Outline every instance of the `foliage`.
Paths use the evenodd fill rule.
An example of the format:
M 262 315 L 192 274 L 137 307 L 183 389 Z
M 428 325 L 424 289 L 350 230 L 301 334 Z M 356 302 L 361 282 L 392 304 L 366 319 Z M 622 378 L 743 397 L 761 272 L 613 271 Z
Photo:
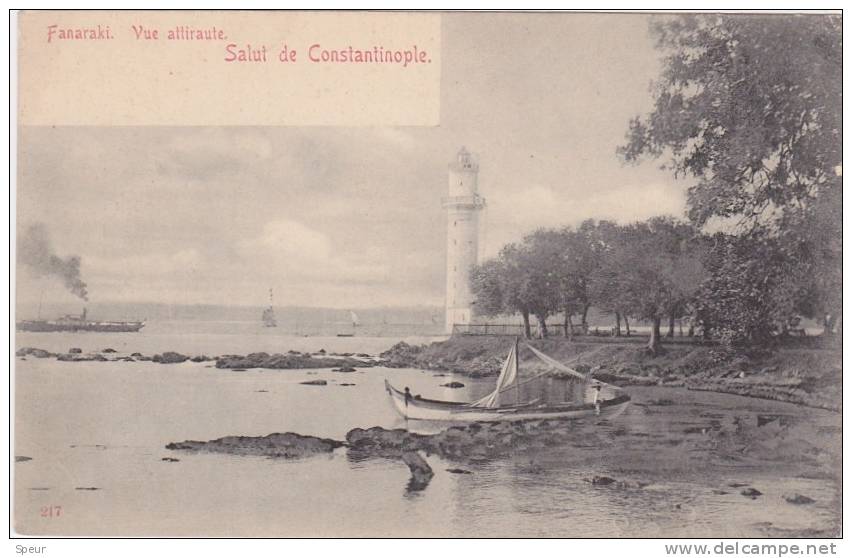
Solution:
M 631 121 L 625 145 L 618 151 L 627 162 L 644 156 L 663 157 L 676 176 L 691 175 L 696 181 L 688 193 L 689 217 L 700 228 L 712 222 L 726 226 L 731 234 L 715 245 L 711 278 L 702 291 L 701 311 L 714 329 L 739 340 L 767 339 L 773 323 L 784 322 L 797 313 L 811 317 L 840 313 L 841 267 L 841 63 L 842 40 L 840 16 L 748 16 L 693 14 L 665 18 L 651 27 L 664 54 L 662 74 L 655 86 L 655 104 L 652 113 Z

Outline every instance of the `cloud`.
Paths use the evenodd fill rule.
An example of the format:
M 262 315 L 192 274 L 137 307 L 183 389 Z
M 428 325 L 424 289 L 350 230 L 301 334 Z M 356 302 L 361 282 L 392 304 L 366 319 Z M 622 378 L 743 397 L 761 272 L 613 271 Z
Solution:
M 270 158 L 273 152 L 271 142 L 260 134 L 246 132 L 230 133 L 220 128 L 211 128 L 178 135 L 165 145 L 163 159 L 158 168 L 161 174 L 197 180 L 203 180 L 219 176 L 236 174 Z
M 86 259 L 86 267 L 94 274 L 123 277 L 130 280 L 136 277 L 168 277 L 177 274 L 184 275 L 194 272 L 206 264 L 200 253 L 194 249 L 185 249 L 170 253 L 152 253 L 112 258 L 106 258 L 93 256 Z
M 385 251 L 377 246 L 366 247 L 358 253 L 340 253 L 334 249 L 334 244 L 327 234 L 295 220 L 279 219 L 265 224 L 262 233 L 258 236 L 238 244 L 238 251 L 249 264 L 253 262 L 260 269 L 267 268 L 290 280 L 378 283 L 388 280 L 389 268 Z

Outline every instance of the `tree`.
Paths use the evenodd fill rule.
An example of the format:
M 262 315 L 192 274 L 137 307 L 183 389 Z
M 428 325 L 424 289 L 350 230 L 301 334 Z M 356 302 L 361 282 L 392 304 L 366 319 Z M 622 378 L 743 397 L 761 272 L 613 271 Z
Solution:
M 704 300 L 704 307 L 715 307 L 714 316 L 750 308 L 754 314 L 740 324 L 755 329 L 740 333 L 751 339 L 764 337 L 758 330 L 768 328 L 757 319 L 777 318 L 784 311 L 839 315 L 841 239 L 841 20 L 839 16 L 747 16 L 692 14 L 666 18 L 651 27 L 664 54 L 663 71 L 655 87 L 655 105 L 651 114 L 631 120 L 626 144 L 618 150 L 623 159 L 633 162 L 646 155 L 668 158 L 667 166 L 678 176 L 692 175 L 697 182 L 688 191 L 689 217 L 700 228 L 715 218 L 732 231 L 723 248 L 736 256 L 736 262 L 716 266 L 713 273 L 732 273 L 730 277 L 714 277 L 713 284 L 726 290 L 727 309 L 719 308 L 720 301 Z M 774 289 L 775 296 L 737 298 L 735 292 L 746 293 L 746 285 L 738 289 L 735 280 L 755 279 L 764 270 L 765 284 L 786 283 L 788 290 Z M 750 248 L 773 246 L 771 257 Z M 787 266 L 775 267 L 776 257 L 787 260 Z M 798 295 L 796 300 L 788 300 L 790 290 Z M 767 278 L 778 271 L 784 276 Z
M 653 322 L 647 350 L 655 354 L 661 350 L 661 322 L 665 318 L 681 314 L 688 303 L 692 300 L 704 271 L 700 255 L 695 249 L 698 233 L 693 227 L 669 217 L 655 217 L 646 222 L 623 227 L 618 235 L 597 278 L 597 293 L 602 296 L 611 294 L 620 311 Z
M 546 319 L 561 309 L 564 300 L 561 288 L 564 275 L 563 247 L 558 234 L 546 229 L 540 229 L 524 237 L 520 249 L 513 253 L 517 263 L 513 269 L 520 279 L 520 295 L 536 317 L 539 325 L 539 337 L 548 337 Z

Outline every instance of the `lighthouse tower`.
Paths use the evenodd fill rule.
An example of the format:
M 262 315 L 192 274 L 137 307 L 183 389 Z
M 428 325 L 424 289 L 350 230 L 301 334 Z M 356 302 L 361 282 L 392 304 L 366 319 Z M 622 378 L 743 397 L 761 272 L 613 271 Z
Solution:
M 471 323 L 472 297 L 469 282 L 470 271 L 478 259 L 478 214 L 485 206 L 485 199 L 478 194 L 478 164 L 471 154 L 463 146 L 449 166 L 449 182 L 448 197 L 442 198 L 442 205 L 448 212 L 446 295 L 446 310 L 445 325 L 447 333 L 451 333 L 455 324 L 463 325 Z

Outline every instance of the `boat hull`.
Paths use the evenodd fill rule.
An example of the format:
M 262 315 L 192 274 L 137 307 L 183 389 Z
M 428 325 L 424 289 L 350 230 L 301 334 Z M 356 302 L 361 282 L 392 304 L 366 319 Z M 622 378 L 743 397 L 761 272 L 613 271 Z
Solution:
M 480 422 L 559 419 L 613 418 L 621 414 L 629 405 L 630 397 L 625 394 L 602 401 L 599 406 L 592 404 L 570 404 L 551 406 L 521 405 L 496 408 L 484 408 L 472 407 L 465 403 L 449 402 L 425 399 L 418 396 L 412 397 L 406 402 L 405 394 L 385 381 L 385 386 L 398 413 L 407 419 L 418 420 L 456 422 Z
M 137 332 L 143 328 L 145 324 L 144 322 L 101 322 L 79 323 L 65 323 L 46 321 L 21 321 L 16 323 L 16 329 L 20 331 L 35 332 L 77 332 L 81 331 L 102 332 Z

